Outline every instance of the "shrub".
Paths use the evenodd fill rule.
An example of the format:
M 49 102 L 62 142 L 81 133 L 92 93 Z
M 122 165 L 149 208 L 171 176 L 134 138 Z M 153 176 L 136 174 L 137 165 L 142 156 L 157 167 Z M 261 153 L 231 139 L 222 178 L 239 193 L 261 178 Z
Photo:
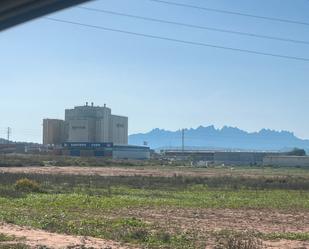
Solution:
M 254 236 L 256 235 L 249 233 L 248 233 L 226 232 L 228 233 L 223 235 L 217 242 L 218 242 L 216 246 L 215 245 L 215 249 L 262 249 L 264 248 L 262 240 Z
M 157 233 L 157 236 L 158 240 L 164 243 L 169 243 L 171 242 L 171 238 L 172 236 L 167 232 L 162 232 L 164 231 Z
M 132 231 L 131 232 L 130 237 L 134 240 L 141 241 L 146 242 L 149 236 L 149 231 L 148 233 L 147 229 L 143 228 L 137 228 L 139 229 L 135 229 Z
M 16 190 L 24 192 L 39 192 L 40 190 L 40 186 L 36 181 L 28 179 L 29 178 L 24 178 L 16 181 L 15 185 L 14 185 Z

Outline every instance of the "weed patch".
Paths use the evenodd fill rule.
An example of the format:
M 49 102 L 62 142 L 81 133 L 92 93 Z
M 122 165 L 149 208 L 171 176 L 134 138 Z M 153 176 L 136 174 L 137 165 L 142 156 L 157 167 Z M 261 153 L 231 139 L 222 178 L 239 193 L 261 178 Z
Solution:
M 15 237 L 13 236 L 11 236 L 0 233 L 0 242 L 14 241 L 15 239 Z
M 25 178 L 17 180 L 14 186 L 16 190 L 23 192 L 39 192 L 40 190 L 40 186 L 36 181 L 28 179 L 29 178 Z

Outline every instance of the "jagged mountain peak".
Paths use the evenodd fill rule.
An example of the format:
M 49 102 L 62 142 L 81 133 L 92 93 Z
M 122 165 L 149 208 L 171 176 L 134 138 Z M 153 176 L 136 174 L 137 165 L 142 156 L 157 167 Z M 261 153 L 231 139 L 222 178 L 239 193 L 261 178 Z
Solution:
M 307 149 L 309 146 L 309 140 L 303 140 L 295 136 L 294 133 L 287 131 L 278 131 L 264 128 L 257 132 L 249 132 L 242 130 L 237 127 L 228 126 L 224 126 L 221 128 L 216 128 L 212 125 L 208 126 L 199 126 L 196 128 L 185 129 L 185 146 L 192 147 L 210 147 L 234 149 L 263 150 L 279 150 L 283 148 L 289 148 L 298 147 Z M 180 129 L 176 131 L 170 131 L 163 129 L 156 128 L 147 133 L 130 135 L 129 140 L 130 144 L 140 145 L 147 141 L 152 148 L 169 147 L 180 147 L 182 142 L 181 131 Z

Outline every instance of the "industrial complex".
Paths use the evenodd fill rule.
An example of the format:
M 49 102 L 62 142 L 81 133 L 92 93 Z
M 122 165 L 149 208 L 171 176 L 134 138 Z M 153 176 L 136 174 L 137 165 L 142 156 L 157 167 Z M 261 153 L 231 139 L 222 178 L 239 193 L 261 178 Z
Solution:
M 72 109 L 65 109 L 65 120 L 51 119 L 43 119 L 43 145 L 58 145 L 67 142 L 92 143 L 111 143 L 124 145 L 128 145 L 128 118 L 123 116 L 111 115 L 111 109 L 104 105 L 103 107 L 95 106 L 92 102 L 89 106 L 87 102 L 85 106 L 78 106 Z
M 0 153 L 7 153 L 50 154 L 81 157 L 102 157 L 115 159 L 144 160 L 152 158 L 155 159 L 173 161 L 184 161 L 189 162 L 194 166 L 226 165 L 235 166 L 292 166 L 309 167 L 309 158 L 304 150 L 302 155 L 289 152 L 269 151 L 251 151 L 219 150 L 193 150 L 185 149 L 184 142 L 184 137 L 182 133 L 182 149 L 164 149 L 157 153 L 152 152 L 149 147 L 132 145 L 128 145 L 128 117 L 116 115 L 112 114 L 112 110 L 104 104 L 103 106 L 95 106 L 93 102 L 89 105 L 87 101 L 84 106 L 75 106 L 74 108 L 65 110 L 64 119 L 43 119 L 43 145 L 39 144 L 9 143 L 0 145 Z
M 72 109 L 65 109 L 65 120 L 55 119 L 43 119 L 43 145 L 47 147 L 56 148 L 60 149 L 61 153 L 65 155 L 78 156 L 99 156 L 112 157 L 116 159 L 146 159 L 150 158 L 150 150 L 148 147 L 136 146 L 128 146 L 128 118 L 124 116 L 113 115 L 110 108 L 105 105 L 103 107 L 95 106 L 92 102 L 89 106 L 88 102 L 83 106 L 77 106 Z
M 269 152 L 247 151 L 220 151 L 194 150 L 196 151 L 188 150 L 162 150 L 161 153 L 164 158 L 171 160 L 187 161 L 191 161 L 194 165 L 199 166 L 219 165 L 240 166 L 292 166 L 309 167 L 309 156 L 291 156 L 281 152 Z

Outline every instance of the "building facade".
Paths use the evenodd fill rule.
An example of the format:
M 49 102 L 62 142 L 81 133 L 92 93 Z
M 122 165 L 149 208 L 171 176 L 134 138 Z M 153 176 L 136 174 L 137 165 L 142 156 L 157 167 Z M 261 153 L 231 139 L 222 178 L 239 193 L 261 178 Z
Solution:
M 198 150 L 194 151 L 170 150 L 160 151 L 166 158 L 171 159 L 179 160 L 202 161 L 209 162 L 207 163 L 218 165 L 223 165 L 221 164 L 232 166 L 246 166 L 263 165 L 263 161 L 265 157 L 277 156 L 281 154 L 278 152 L 257 152 L 235 151 L 204 151 Z
M 57 145 L 63 143 L 65 140 L 65 123 L 63 120 L 55 119 L 44 119 L 43 122 L 43 144 L 48 145 Z
M 112 143 L 70 143 L 68 142 L 64 144 L 62 151 L 62 155 L 68 156 L 89 157 L 102 157 L 111 158 L 117 160 L 145 160 L 150 159 L 150 148 L 142 146 L 122 145 L 115 145 Z
M 266 166 L 278 166 L 285 167 L 283 166 L 289 167 L 294 166 L 305 167 L 309 167 L 309 156 L 290 156 L 282 155 L 278 155 L 276 156 L 268 156 L 263 159 L 263 165 Z
M 112 116 L 111 109 L 104 105 L 103 107 L 86 104 L 87 105 L 74 107 L 73 109 L 65 109 L 65 120 L 58 120 L 54 122 L 51 120 L 47 119 L 43 121 L 43 144 L 60 144 L 65 142 L 74 143 L 74 142 L 81 143 L 110 143 L 122 145 L 128 145 L 128 118 L 123 116 L 113 115 Z M 61 132 L 56 129 L 61 124 Z

